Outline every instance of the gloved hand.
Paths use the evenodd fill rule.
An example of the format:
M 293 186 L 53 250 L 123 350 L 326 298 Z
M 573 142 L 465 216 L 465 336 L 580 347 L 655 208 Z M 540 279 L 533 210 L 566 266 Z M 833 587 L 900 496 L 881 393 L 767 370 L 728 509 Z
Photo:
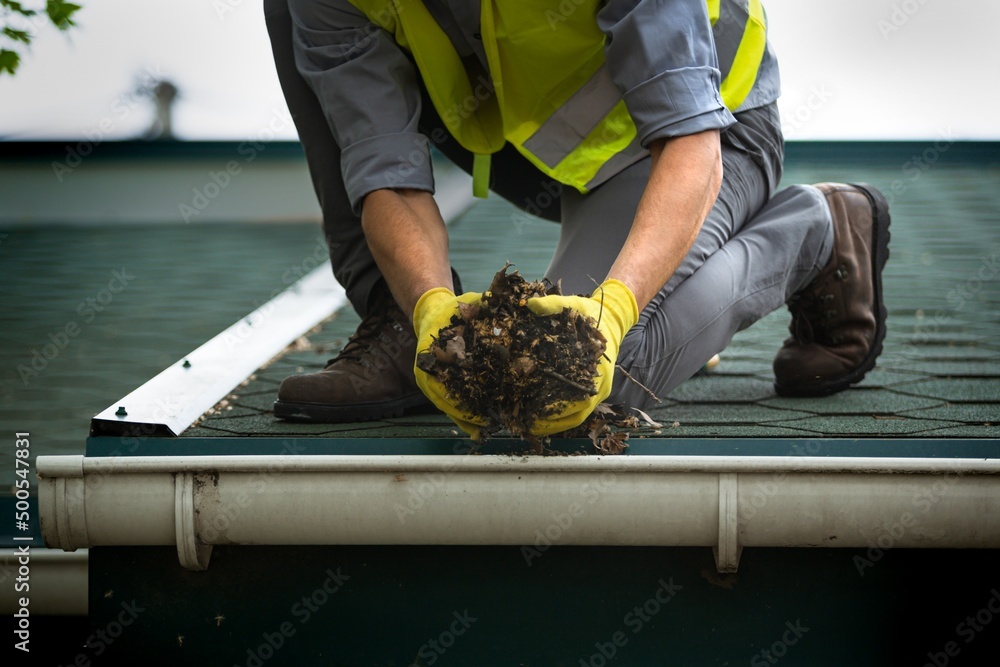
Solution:
M 459 314 L 459 303 L 478 304 L 482 298 L 482 294 L 470 292 L 457 297 L 451 290 L 442 287 L 431 289 L 422 295 L 415 306 L 412 319 L 417 338 L 417 353 L 428 350 L 441 329 L 450 325 L 452 317 Z M 418 368 L 414 361 L 414 371 L 417 385 L 430 400 L 474 440 L 479 440 L 481 426 L 486 425 L 484 420 L 461 410 L 449 396 L 443 384 L 426 372 Z
M 559 313 L 565 308 L 570 308 L 588 316 L 598 323 L 598 328 L 606 340 L 605 354 L 598 361 L 598 375 L 595 381 L 596 394 L 579 401 L 567 404 L 559 413 L 549 418 L 536 421 L 531 430 L 533 435 L 548 435 L 574 428 L 583 422 L 599 404 L 611 394 L 615 365 L 621 343 L 626 333 L 638 321 L 638 308 L 634 295 L 624 283 L 610 278 L 597 288 L 591 297 L 553 295 L 528 299 L 527 306 L 535 313 L 541 315 L 551 315 Z

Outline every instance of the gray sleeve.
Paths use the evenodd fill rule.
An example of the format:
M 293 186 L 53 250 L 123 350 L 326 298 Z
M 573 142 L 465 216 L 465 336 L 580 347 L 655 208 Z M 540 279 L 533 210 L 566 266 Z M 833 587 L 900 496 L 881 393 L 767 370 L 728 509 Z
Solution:
M 705 0 L 609 0 L 597 15 L 598 25 L 606 35 L 605 54 L 611 78 L 622 92 L 626 106 L 636 125 L 639 139 L 646 148 L 652 140 L 688 135 L 711 129 L 724 129 L 737 121 L 723 104 L 720 92 L 720 75 L 711 25 Z
M 359 215 L 363 197 L 378 188 L 409 188 L 434 192 L 434 185 L 427 138 L 417 129 L 421 111 L 420 91 L 415 68 L 390 35 L 372 23 L 346 0 L 289 0 L 294 29 L 293 39 L 297 69 L 318 97 L 341 153 L 341 166 L 346 190 L 355 213 Z

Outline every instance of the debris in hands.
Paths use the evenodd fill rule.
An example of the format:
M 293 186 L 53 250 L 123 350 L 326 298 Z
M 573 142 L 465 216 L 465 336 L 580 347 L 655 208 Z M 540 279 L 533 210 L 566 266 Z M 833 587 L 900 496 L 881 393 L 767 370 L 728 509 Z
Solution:
M 539 316 L 526 307 L 529 298 L 561 293 L 559 287 L 525 280 L 516 270 L 508 274 L 508 262 L 495 276 L 481 303 L 474 305 L 460 304 L 460 313 L 452 318 L 450 325 L 441 329 L 429 349 L 418 352 L 416 366 L 439 380 L 461 409 L 482 418 L 487 423 L 481 430 L 480 442 L 502 429 L 529 440 L 540 449 L 540 442 L 529 432 L 536 421 L 559 414 L 568 404 L 593 395 L 598 363 L 607 343 L 592 319 L 568 308 L 555 315 Z

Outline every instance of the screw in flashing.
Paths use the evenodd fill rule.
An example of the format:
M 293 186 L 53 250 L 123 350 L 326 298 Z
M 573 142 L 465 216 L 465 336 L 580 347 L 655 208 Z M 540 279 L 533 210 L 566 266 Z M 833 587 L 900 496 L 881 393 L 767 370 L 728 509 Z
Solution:
M 123 417 L 128 415 L 128 414 L 125 407 L 123 406 L 119 406 L 115 414 L 117 416 Z
M 191 364 L 189 360 L 185 359 L 182 365 L 183 368 L 190 368 L 191 366 Z

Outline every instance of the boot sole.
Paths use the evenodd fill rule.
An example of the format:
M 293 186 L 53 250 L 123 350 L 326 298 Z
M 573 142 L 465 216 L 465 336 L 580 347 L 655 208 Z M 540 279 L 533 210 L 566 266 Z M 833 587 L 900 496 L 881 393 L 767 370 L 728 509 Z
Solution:
M 792 397 L 818 397 L 827 396 L 841 391 L 861 381 L 874 366 L 883 349 L 883 343 L 886 333 L 886 325 L 887 313 L 883 298 L 882 272 L 889 256 L 890 226 L 891 219 L 888 204 L 881 192 L 868 184 L 858 183 L 848 183 L 867 197 L 872 205 L 873 215 L 873 246 L 872 268 L 874 280 L 874 295 L 876 306 L 876 329 L 872 346 L 862 363 L 850 373 L 814 386 L 787 388 L 774 381 L 774 389 L 779 396 Z
M 289 421 L 313 423 L 346 423 L 376 420 L 401 416 L 406 410 L 418 407 L 429 407 L 433 404 L 420 392 L 392 400 L 373 403 L 349 404 L 338 405 L 281 401 L 275 401 L 273 409 L 275 417 Z

